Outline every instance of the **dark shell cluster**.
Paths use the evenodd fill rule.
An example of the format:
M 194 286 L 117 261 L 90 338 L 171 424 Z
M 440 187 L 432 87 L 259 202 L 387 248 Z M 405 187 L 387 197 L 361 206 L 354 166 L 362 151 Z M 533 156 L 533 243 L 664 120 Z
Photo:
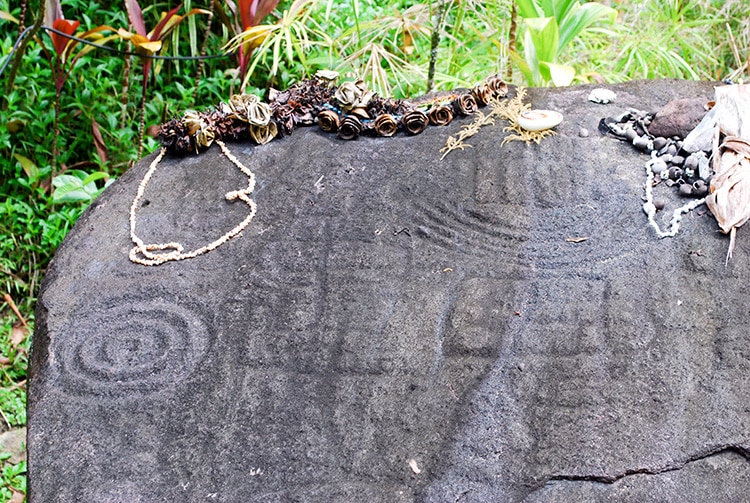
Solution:
M 341 139 L 352 140 L 362 135 L 390 137 L 402 130 L 409 135 L 420 134 L 429 124 L 437 126 L 447 125 L 457 116 L 470 115 L 494 99 L 505 98 L 509 86 L 498 76 L 491 76 L 467 92 L 414 101 L 383 98 L 365 88 L 364 82 L 345 82 L 337 86 L 333 81 L 336 77 L 334 72 L 321 72 L 316 76 L 293 85 L 285 91 L 271 91 L 268 104 L 243 96 L 233 96 L 230 101 L 205 112 L 189 112 L 182 117 L 173 119 L 161 125 L 158 139 L 168 151 L 174 153 L 198 152 L 209 147 L 214 140 L 231 141 L 252 141 L 261 145 L 276 137 L 288 136 L 298 127 L 318 124 L 323 131 L 337 134 Z M 265 114 L 268 118 L 264 123 L 254 119 Z
M 655 114 L 632 109 L 618 117 L 601 119 L 599 126 L 600 132 L 630 143 L 639 150 L 652 156 L 647 165 L 654 175 L 654 184 L 663 183 L 670 187 L 675 187 L 680 196 L 698 198 L 706 197 L 709 192 L 710 177 L 712 173 L 709 162 L 710 152 L 701 151 L 689 152 L 683 146 L 684 139 L 678 136 L 666 137 L 650 135 L 648 128 Z

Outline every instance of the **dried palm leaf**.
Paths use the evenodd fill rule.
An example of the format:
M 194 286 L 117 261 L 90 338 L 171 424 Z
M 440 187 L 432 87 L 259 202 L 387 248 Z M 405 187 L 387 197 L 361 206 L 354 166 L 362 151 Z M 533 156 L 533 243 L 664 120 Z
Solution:
M 744 224 L 750 217 L 750 141 L 737 137 L 727 137 L 723 143 L 718 149 L 718 157 L 714 168 L 716 172 L 710 184 L 710 195 L 706 198 L 706 203 L 719 224 L 722 232 L 730 234 L 730 241 L 726 263 L 731 259 L 735 243 L 736 229 Z

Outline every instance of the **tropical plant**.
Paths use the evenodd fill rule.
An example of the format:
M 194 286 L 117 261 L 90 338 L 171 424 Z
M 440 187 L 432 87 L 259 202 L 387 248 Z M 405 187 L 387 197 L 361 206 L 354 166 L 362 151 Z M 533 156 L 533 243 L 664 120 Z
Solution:
M 407 95 L 419 88 L 415 84 L 423 81 L 426 76 L 422 67 L 414 62 L 421 44 L 425 47 L 432 34 L 430 22 L 429 7 L 423 4 L 415 4 L 403 10 L 398 10 L 391 14 L 381 15 L 371 20 L 361 22 L 357 21 L 354 26 L 344 31 L 332 47 L 341 61 L 340 68 L 351 69 L 353 73 L 366 82 L 369 88 L 384 96 L 390 96 L 394 92 L 392 80 L 401 96 Z
M 307 53 L 310 48 L 317 43 L 315 39 L 326 38 L 325 34 L 314 26 L 308 26 L 308 22 L 314 25 L 311 19 L 312 8 L 317 0 L 294 0 L 288 9 L 284 10 L 279 20 L 273 24 L 264 24 L 253 26 L 232 39 L 224 48 L 230 51 L 234 51 L 244 47 L 243 51 L 250 51 L 255 53 L 242 83 L 244 89 L 257 66 L 269 55 L 271 59 L 267 74 L 268 83 L 271 83 L 278 73 L 284 58 L 291 67 L 297 62 L 301 63 L 302 75 L 309 70 L 307 59 Z
M 617 16 L 617 11 L 605 5 L 593 2 L 588 2 L 581 4 L 579 0 L 517 0 L 518 14 L 524 19 L 523 27 L 525 31 L 523 38 L 523 56 L 511 51 L 511 57 L 521 71 L 529 85 L 547 85 L 551 83 L 557 86 L 569 85 L 576 76 L 575 68 L 560 62 L 560 54 L 566 46 L 596 22 L 604 20 L 614 23 Z
M 253 31 L 275 8 L 280 0 L 239 0 L 237 5 L 230 1 L 226 2 L 231 16 L 223 8 L 220 2 L 216 2 L 217 14 L 223 25 L 236 37 L 244 33 Z M 247 80 L 249 66 L 253 53 L 263 41 L 265 29 L 259 29 L 257 36 L 252 36 L 245 42 L 236 46 L 236 56 L 238 64 L 238 74 L 241 85 L 240 92 L 244 92 Z
M 51 26 L 55 31 L 50 32 L 53 47 L 53 51 L 48 51 L 44 45 L 40 42 L 43 52 L 49 62 L 55 87 L 54 116 L 51 166 L 51 177 L 55 178 L 58 153 L 60 102 L 63 87 L 76 63 L 81 57 L 95 49 L 93 45 L 80 46 L 78 40 L 69 36 L 73 35 L 79 39 L 87 39 L 94 40 L 98 44 L 103 44 L 115 37 L 104 37 L 100 32 L 113 30 L 109 26 L 103 25 L 76 34 L 81 21 L 65 19 L 63 15 L 61 5 L 59 0 L 46 1 L 45 20 L 45 26 Z
M 156 55 L 162 48 L 164 39 L 187 17 L 199 13 L 208 14 L 208 11 L 201 9 L 193 9 L 182 16 L 177 14 L 183 4 L 181 4 L 160 16 L 160 20 L 152 30 L 147 30 L 142 10 L 137 0 L 125 0 L 128 17 L 134 29 L 135 34 L 121 28 L 117 32 L 122 38 L 130 41 L 136 49 L 136 53 L 142 55 L 142 92 L 140 105 L 141 115 L 139 126 L 139 147 L 138 158 L 142 154 L 146 112 L 145 108 L 147 96 L 149 74 L 153 61 L 152 56 Z

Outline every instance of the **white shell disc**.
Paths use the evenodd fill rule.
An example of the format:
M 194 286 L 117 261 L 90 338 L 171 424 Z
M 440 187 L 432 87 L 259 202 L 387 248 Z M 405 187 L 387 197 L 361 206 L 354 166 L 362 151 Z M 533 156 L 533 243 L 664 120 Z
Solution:
M 552 128 L 558 125 L 562 122 L 563 118 L 562 114 L 558 112 L 550 110 L 530 110 L 520 113 L 517 119 L 517 122 L 520 127 L 528 131 L 540 131 Z

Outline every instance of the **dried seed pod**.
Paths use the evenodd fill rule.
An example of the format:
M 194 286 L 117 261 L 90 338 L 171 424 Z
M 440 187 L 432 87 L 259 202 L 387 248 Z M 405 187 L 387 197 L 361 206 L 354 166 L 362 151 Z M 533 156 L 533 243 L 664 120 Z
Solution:
M 357 138 L 363 129 L 362 124 L 358 118 L 353 116 L 347 115 L 341 122 L 338 131 L 338 136 L 345 140 L 353 140 Z
M 705 197 L 709 192 L 709 188 L 705 181 L 698 179 L 693 184 L 693 194 L 697 197 Z
M 429 111 L 429 117 L 430 123 L 436 126 L 444 126 L 449 124 L 453 119 L 453 110 L 451 106 L 442 105 L 438 105 L 433 107 Z
M 257 143 L 261 145 L 265 144 L 269 142 L 277 135 L 278 131 L 277 127 L 275 122 L 270 122 L 267 124 L 262 126 L 251 124 L 249 129 L 251 138 Z
M 188 136 L 187 129 L 181 119 L 173 119 L 161 125 L 159 133 L 159 139 L 162 145 L 170 151 L 178 151 L 177 145 L 180 138 Z
M 472 94 L 468 93 L 459 96 L 452 101 L 452 105 L 455 112 L 459 115 L 469 115 L 477 111 L 477 104 Z
M 382 114 L 375 119 L 374 124 L 374 128 L 376 132 L 379 136 L 387 137 L 391 137 L 397 132 L 398 128 L 398 123 L 392 115 L 388 114 Z
M 409 110 L 404 114 L 401 121 L 408 134 L 413 135 L 421 133 L 427 126 L 429 119 L 427 115 L 420 110 Z
M 331 110 L 323 110 L 318 114 L 317 119 L 320 129 L 326 132 L 330 133 L 337 132 L 339 128 L 340 122 L 339 116 L 335 111 Z
M 180 136 L 175 143 L 175 152 L 183 153 L 195 150 L 196 149 L 195 145 L 194 136 Z
M 280 136 L 287 136 L 291 135 L 295 127 L 294 118 L 291 114 L 285 115 L 279 115 L 272 121 L 276 123 L 279 135 Z
M 681 184 L 678 190 L 679 195 L 683 196 L 684 197 L 689 197 L 693 195 L 694 194 L 692 185 L 687 183 L 683 183 L 685 184 Z
M 486 82 L 490 87 L 492 91 L 495 98 L 502 98 L 508 95 L 508 86 L 502 78 L 501 79 L 498 75 L 494 75 L 487 78 Z
M 486 106 L 489 102 L 493 95 L 493 92 L 489 84 L 480 84 L 474 87 L 471 91 L 472 96 L 474 97 L 475 101 L 478 106 Z
M 655 150 L 659 151 L 667 145 L 667 139 L 663 137 L 655 137 L 653 141 Z

